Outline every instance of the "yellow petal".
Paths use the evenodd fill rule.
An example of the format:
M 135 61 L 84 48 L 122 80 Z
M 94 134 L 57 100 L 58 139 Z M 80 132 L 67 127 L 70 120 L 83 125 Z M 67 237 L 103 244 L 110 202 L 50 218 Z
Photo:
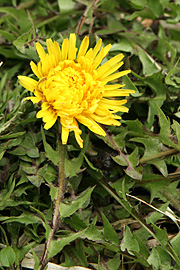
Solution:
M 41 101 L 42 100 L 38 98 L 33 96 L 34 97 L 28 97 L 24 98 L 23 102 L 25 102 L 26 100 L 30 100 L 34 103 L 33 104 L 37 103 Z
M 31 60 L 30 65 L 32 70 L 35 75 L 39 78 L 41 78 L 41 75 L 36 64 L 32 61 Z
M 69 134 L 69 129 L 68 129 L 63 126 L 62 125 L 62 129 L 61 136 L 62 144 L 67 144 L 67 142 Z
M 111 116 L 112 117 L 103 117 L 93 114 L 91 115 L 90 115 L 92 119 L 99 123 L 107 125 L 120 126 L 120 122 L 116 120 Z
M 103 73 L 100 78 L 101 80 L 107 77 L 111 74 L 118 70 L 118 69 L 125 63 L 121 62 L 119 63 L 118 63 L 110 68 L 110 69 L 105 72 L 104 71 L 104 75 Z
M 118 105 L 123 105 L 128 102 L 127 101 L 126 99 L 120 100 L 114 99 L 110 99 L 102 98 L 100 102 L 106 104 L 111 105 L 115 105 L 113 104 Z
M 101 104 L 99 104 L 95 112 L 96 114 L 102 116 L 102 117 L 109 116 L 110 115 L 110 111 L 104 106 Z
M 68 60 L 74 60 L 76 57 L 77 48 L 75 47 L 76 45 L 76 35 L 74 34 L 70 34 L 69 41 L 68 56 Z
M 103 74 L 109 70 L 109 68 L 110 68 L 114 65 L 116 64 L 122 60 L 124 56 L 123 54 L 118 54 L 120 55 L 115 56 L 111 59 L 106 62 L 97 69 L 98 73 L 98 78 L 102 76 Z
M 128 112 L 129 110 L 129 109 L 123 106 L 120 105 L 123 105 L 128 101 L 124 99 L 125 100 L 114 100 L 102 99 L 99 103 L 99 105 L 103 105 L 104 106 L 108 109 L 115 111 L 117 111 Z
M 86 36 L 81 43 L 77 57 L 77 59 L 82 56 L 84 56 L 89 46 L 89 38 Z
M 90 48 L 85 55 L 85 58 L 89 58 L 89 60 L 92 56 L 92 52 L 93 52 L 92 48 Z
M 26 76 L 19 75 L 21 76 L 18 76 L 19 83 L 25 88 L 30 91 L 33 92 L 34 92 L 37 87 L 38 83 L 37 81 L 33 79 Z
M 130 70 L 126 70 L 124 71 L 118 72 L 111 75 L 101 80 L 103 81 L 107 82 L 106 83 L 110 81 L 112 81 L 121 77 L 125 75 L 126 75 L 132 71 Z
M 79 134 L 79 133 L 74 130 L 74 132 L 76 140 L 81 148 L 83 148 L 83 141 Z
M 63 43 L 62 44 L 62 60 L 66 60 L 67 58 L 68 50 L 69 46 L 69 42 L 68 39 L 64 39 Z
M 40 60 L 37 65 L 38 69 L 39 72 L 41 77 L 40 78 L 44 77 L 43 76 L 42 69 L 42 64 Z
M 46 40 L 47 48 L 49 54 L 54 54 L 54 44 L 51 38 L 50 38 Z
M 56 42 L 54 42 L 54 52 L 56 60 L 57 66 L 60 61 L 61 59 L 61 50 L 59 44 Z
M 45 112 L 44 111 L 43 120 L 46 124 L 45 124 L 44 128 L 47 129 L 51 128 L 55 123 L 57 119 L 57 115 L 52 111 L 48 110 Z
M 94 60 L 93 67 L 93 69 L 96 69 L 102 61 L 107 54 L 111 48 L 112 45 L 111 44 L 107 45 L 105 48 L 101 48 L 101 50 Z
M 51 119 L 47 122 L 46 123 L 44 126 L 44 129 L 48 130 L 49 129 L 54 125 L 57 119 L 57 116 L 53 115 Z
M 93 50 L 92 57 L 93 58 L 95 58 L 100 49 L 102 41 L 102 39 L 99 39 L 96 45 Z
M 108 90 L 113 90 L 124 87 L 125 85 L 126 84 L 120 85 L 122 84 L 112 84 L 110 85 L 105 85 L 104 87 L 105 91 L 107 90 L 110 91 Z
M 86 126 L 92 131 L 97 134 L 102 136 L 106 136 L 106 132 L 92 119 L 91 119 L 86 115 L 78 115 L 76 118 L 79 122 Z
M 122 89 L 116 89 L 118 90 L 114 90 L 106 91 L 104 92 L 103 97 L 112 97 L 129 96 L 130 93 L 135 93 L 135 92 L 134 90 Z
M 49 55 L 47 53 L 44 57 L 43 55 L 42 62 L 42 70 L 43 76 L 47 76 L 48 73 L 50 69 L 49 63 L 50 63 L 49 59 Z
M 38 41 L 36 44 L 36 49 L 40 59 L 42 59 L 45 55 L 46 54 L 42 46 Z

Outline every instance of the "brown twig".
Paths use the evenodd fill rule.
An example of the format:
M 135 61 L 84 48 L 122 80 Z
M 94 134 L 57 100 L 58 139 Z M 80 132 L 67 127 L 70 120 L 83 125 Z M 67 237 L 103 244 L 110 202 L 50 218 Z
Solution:
M 89 11 L 92 6 L 95 7 L 99 1 L 100 0 L 93 0 L 90 5 L 87 6 L 83 14 L 80 18 L 77 25 L 76 30 L 76 34 L 79 35 L 80 35 L 80 33 L 81 29 L 84 24 L 85 20 L 86 20 L 88 11 Z M 92 19 L 92 23 L 90 24 L 89 35 L 91 34 L 94 21 L 94 19 Z

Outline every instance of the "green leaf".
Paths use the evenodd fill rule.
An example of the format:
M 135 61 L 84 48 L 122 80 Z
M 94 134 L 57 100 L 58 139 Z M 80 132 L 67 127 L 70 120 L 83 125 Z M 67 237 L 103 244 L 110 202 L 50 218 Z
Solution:
M 144 50 L 140 47 L 137 47 L 138 55 L 143 66 L 143 74 L 146 76 L 150 76 L 154 74 L 155 73 L 159 72 L 161 69 L 162 68 L 158 68 L 156 64 L 154 59 Z
M 49 247 L 48 258 L 54 257 L 55 255 L 61 251 L 64 247 L 65 246 L 69 244 L 71 244 L 69 243 L 75 240 L 79 237 L 80 237 L 85 233 L 86 229 L 83 230 L 77 233 L 71 233 L 70 235 L 60 238 L 56 240 L 52 240 Z
M 75 200 L 68 204 L 66 203 L 61 202 L 60 207 L 60 216 L 63 218 L 67 217 L 71 215 L 81 208 L 86 207 L 89 203 L 89 201 L 91 194 L 93 191 L 95 187 L 91 187 L 93 188 L 89 188 L 80 194 Z
M 41 130 L 43 142 L 44 146 L 45 152 L 46 157 L 50 159 L 53 163 L 53 164 L 57 166 L 57 165 L 59 162 L 60 156 L 59 152 L 54 150 L 46 141 L 46 140 L 44 132 L 43 127 L 41 127 Z
M 161 261 L 161 266 L 167 267 L 167 266 L 171 267 L 171 258 L 167 251 L 160 246 L 158 245 L 157 244 L 156 249 L 157 251 L 160 259 Z M 169 269 L 171 269 L 170 267 Z
M 5 267 L 9 267 L 12 266 L 15 261 L 16 258 L 15 253 L 12 247 L 8 246 L 10 247 L 3 248 L 0 252 L 0 259 L 1 265 Z
M 163 15 L 163 9 L 162 4 L 158 1 L 160 0 L 153 1 L 155 0 L 148 0 L 147 3 L 148 6 L 157 18 Z
M 4 219 L 4 223 L 18 222 L 22 224 L 29 225 L 27 224 L 40 223 L 41 221 L 42 220 L 38 217 L 30 213 L 24 213 L 19 216 L 15 217 L 11 216 L 13 217 L 0 217 L 0 221 L 1 220 L 3 221 Z
M 148 224 L 150 223 L 154 223 L 161 219 L 161 218 L 163 215 L 163 214 L 157 211 L 156 211 L 148 217 L 147 216 L 146 220 Z M 158 209 L 161 211 L 165 213 L 169 205 L 169 202 L 168 202 L 164 204 Z
M 118 51 L 123 52 L 121 51 L 127 52 L 131 52 L 133 49 L 131 42 L 131 41 L 124 37 L 121 37 L 118 41 L 118 43 L 114 43 L 111 48 L 111 52 L 114 51 Z M 131 87 L 130 89 L 132 89 Z
M 180 147 L 179 145 L 174 143 L 170 138 L 171 135 L 170 122 L 166 117 L 164 113 L 162 111 L 158 106 L 157 104 L 156 106 L 157 110 L 160 124 L 161 130 L 160 128 L 159 138 L 163 144 L 167 145 L 180 151 Z M 177 124 L 176 127 L 177 129 Z
M 140 137 L 138 136 L 142 137 L 144 136 L 144 132 L 142 123 L 137 119 L 135 120 L 129 120 L 125 121 L 125 123 L 128 127 L 128 133 L 133 137 Z
M 173 248 L 177 255 L 178 253 L 179 255 L 180 245 L 180 232 L 177 232 L 179 233 L 175 235 L 170 241 L 171 244 Z
M 58 4 L 59 6 L 60 12 L 66 12 L 74 9 L 75 2 L 72 0 L 58 0 Z
M 115 162 L 122 166 L 127 166 L 127 169 L 125 169 L 126 174 L 133 178 L 134 179 L 141 180 L 142 178 L 142 176 L 141 167 L 136 167 L 138 164 L 138 148 L 135 148 L 133 152 L 129 155 L 126 155 L 120 151 L 120 153 L 116 156 L 111 158 L 115 161 Z
M 138 242 L 139 248 L 139 255 L 140 253 L 142 257 L 146 259 L 147 259 L 148 255 L 149 257 L 149 252 L 147 247 L 140 237 L 137 237 L 139 236 L 135 234 L 133 235 L 137 242 Z
M 156 225 L 152 223 L 151 225 L 152 225 L 156 233 L 156 236 L 162 247 L 166 247 L 166 246 L 168 242 L 168 235 L 166 229 L 162 229 L 157 226 Z
M 83 153 L 82 155 L 81 151 L 77 158 L 74 158 L 70 160 L 66 158 L 65 161 L 65 174 L 67 178 L 72 178 L 72 177 L 77 175 L 81 170 L 80 168 L 81 168 L 84 158 Z
M 135 9 L 141 9 L 145 7 L 147 0 L 130 0 L 131 3 Z
M 171 70 L 170 70 L 165 79 L 165 83 L 169 85 L 176 87 L 174 88 L 179 88 L 180 83 L 179 78 L 180 77 L 176 76 L 177 73 L 177 76 L 180 72 L 180 68 L 178 67 L 179 59 Z
M 155 20 L 155 16 L 152 11 L 153 10 L 151 10 L 148 8 L 144 8 L 144 9 L 139 11 L 135 11 L 130 17 L 130 20 L 132 20 L 138 17 L 147 18 L 151 18 L 149 19 Z
M 43 177 L 37 174 L 35 175 L 26 175 L 26 176 L 31 183 L 37 187 L 40 187 L 41 183 L 44 181 Z
M 163 175 L 163 176 L 167 177 L 168 173 L 166 163 L 164 160 L 161 160 L 160 161 L 158 153 L 159 155 L 162 151 L 162 146 L 158 139 L 159 138 L 151 137 L 147 137 L 143 138 L 134 138 L 130 140 L 144 144 L 145 148 L 144 154 L 142 158 L 141 159 L 141 163 L 146 163 L 153 164 Z
M 106 217 L 102 212 L 101 215 L 104 227 L 104 237 L 106 240 L 111 242 L 116 245 L 119 245 L 119 239 L 116 232 Z
M 120 256 L 118 253 L 113 257 L 113 259 L 108 260 L 106 263 L 108 267 L 109 270 L 118 270 L 120 266 L 121 263 Z
M 158 253 L 156 249 L 154 248 L 153 248 L 151 253 L 147 260 L 149 264 L 153 266 L 155 269 L 159 269 L 159 268 L 161 264 L 160 258 Z
M 139 247 L 138 243 L 131 233 L 131 232 L 128 226 L 126 226 L 125 234 L 121 244 L 121 248 L 123 252 L 124 251 L 127 250 L 128 252 L 129 253 L 133 255 L 133 251 L 139 252 Z
M 144 184 L 144 187 L 148 189 L 149 190 L 150 190 L 151 195 L 150 199 L 150 203 L 152 202 L 154 198 L 159 198 L 162 191 L 162 190 L 168 186 L 170 182 L 170 180 L 164 181 L 164 178 L 163 180 L 155 181 L 151 183 Z M 152 173 L 150 176 L 150 179 L 152 179 Z M 156 177 L 157 179 L 157 176 Z
M 126 89 L 130 89 L 135 91 L 135 93 L 130 94 L 134 97 L 138 97 L 142 96 L 143 93 L 140 93 L 138 89 L 135 85 L 130 79 L 127 75 L 125 76 L 123 76 L 123 82 L 125 85 Z
M 173 120 L 173 122 L 172 127 L 176 135 L 178 142 L 179 147 L 180 145 L 180 125 L 177 121 Z
M 1 152 L 0 155 L 0 161 L 3 157 L 5 152 L 5 150 Z
M 161 73 L 156 73 L 151 76 L 145 79 L 144 82 L 146 84 L 152 89 L 155 94 L 155 96 L 149 100 L 149 110 L 148 112 L 147 125 L 146 125 L 150 130 L 153 124 L 157 109 L 156 108 L 156 104 L 160 107 L 161 107 L 166 99 L 166 93 L 168 93 L 168 89 L 164 83 L 164 78 Z
M 157 48 L 153 54 L 160 60 L 166 64 L 169 68 L 170 69 L 174 68 L 174 62 L 176 55 L 176 51 L 175 47 L 174 47 L 166 40 L 165 39 L 164 35 L 158 42 L 158 44 Z M 166 83 L 169 79 L 171 80 L 172 78 L 174 81 L 175 77 L 173 78 L 173 73 L 168 74 L 170 75 L 167 75 L 165 80 L 167 80 Z M 170 82 L 170 84 L 172 83 L 174 82 Z M 167 84 L 169 84 L 168 82 Z M 164 28 L 163 29 L 164 31 Z
M 84 234 L 84 237 L 92 241 L 99 242 L 105 241 L 104 240 L 104 239 L 101 231 L 99 230 L 98 229 L 94 224 L 91 224 L 87 229 Z

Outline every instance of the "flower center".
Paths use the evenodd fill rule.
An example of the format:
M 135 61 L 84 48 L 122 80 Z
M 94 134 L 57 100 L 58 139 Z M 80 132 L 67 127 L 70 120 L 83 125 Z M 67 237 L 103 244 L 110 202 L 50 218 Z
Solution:
M 57 115 L 62 116 L 71 116 L 73 117 L 83 112 L 86 113 L 93 113 L 96 109 L 101 98 L 102 98 L 104 91 L 103 83 L 96 79 L 96 71 L 89 71 L 89 66 L 86 68 L 84 64 L 82 65 L 71 60 L 66 60 L 59 63 L 59 65 L 49 71 L 47 77 L 40 80 L 38 86 L 38 90 L 42 93 L 43 97 L 43 102 L 47 102 L 49 107 L 55 111 Z

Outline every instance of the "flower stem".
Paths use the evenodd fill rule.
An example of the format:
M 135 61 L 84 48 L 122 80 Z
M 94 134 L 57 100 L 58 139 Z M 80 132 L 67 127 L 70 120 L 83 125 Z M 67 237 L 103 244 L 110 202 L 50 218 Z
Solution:
M 47 257 L 50 244 L 55 234 L 59 227 L 59 217 L 60 211 L 59 213 L 60 203 L 63 196 L 64 183 L 65 175 L 65 148 L 66 146 L 62 144 L 60 140 L 58 140 L 58 147 L 60 154 L 60 159 L 58 169 L 58 190 L 56 199 L 54 203 L 54 209 L 53 214 L 52 227 L 50 231 L 49 235 L 43 255 L 41 261 L 42 266 L 41 266 L 40 270 L 43 270 L 47 264 L 48 262 Z

